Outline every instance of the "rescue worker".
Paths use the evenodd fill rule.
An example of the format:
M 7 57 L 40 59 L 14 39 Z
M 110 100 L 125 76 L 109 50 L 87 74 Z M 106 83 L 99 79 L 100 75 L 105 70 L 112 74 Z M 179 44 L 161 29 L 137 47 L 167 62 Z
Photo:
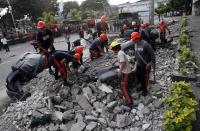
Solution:
M 67 80 L 67 70 L 69 69 L 68 66 L 69 62 L 80 61 L 81 57 L 82 56 L 78 53 L 73 54 L 75 55 L 71 55 L 69 52 L 65 51 L 59 51 L 61 50 L 54 52 L 51 56 L 50 63 L 55 69 L 55 74 L 54 74 L 56 81 L 58 78 L 58 72 L 60 72 L 62 76 L 64 83 L 62 83 L 66 86 L 69 85 L 67 86 L 71 86 L 71 82 L 70 84 Z
M 106 23 L 106 19 L 107 19 L 105 15 L 104 14 L 101 18 L 101 22 L 97 23 L 96 27 L 97 29 L 98 36 L 100 37 L 101 34 L 104 33 L 108 32 L 109 28 L 108 29 L 108 24 Z
M 128 25 L 124 24 L 121 30 L 121 32 L 122 38 L 124 36 L 124 32 L 127 28 L 127 26 Z
M 131 35 L 131 39 L 134 43 L 135 47 L 135 51 L 136 65 L 136 75 L 138 79 L 141 84 L 142 87 L 137 90 L 139 91 L 143 90 L 142 95 L 145 96 L 146 96 L 148 92 L 147 89 L 151 67 L 155 70 L 155 57 L 154 52 L 152 48 L 146 41 L 142 40 L 140 34 L 137 32 L 133 32 Z
M 132 28 L 134 32 L 139 32 L 139 28 L 136 22 L 134 21 L 132 21 Z
M 166 33 L 167 30 L 170 35 L 171 33 L 167 25 L 164 20 L 161 20 L 158 27 L 157 28 L 159 29 L 160 33 L 160 37 L 161 43 L 165 44 L 166 42 L 167 44 Z
M 55 48 L 53 44 L 54 42 L 54 36 L 52 31 L 48 29 L 45 29 L 46 23 L 43 21 L 39 21 L 37 24 L 37 29 L 38 27 L 39 31 L 37 35 L 38 46 L 40 50 L 40 53 L 45 55 L 45 61 L 46 65 L 50 68 L 48 65 L 48 57 L 51 53 L 55 52 Z
M 125 53 L 121 48 L 120 44 L 117 42 L 115 41 L 111 43 L 110 48 L 112 50 L 117 54 L 117 61 L 114 62 L 113 65 L 118 61 L 118 62 L 120 66 L 120 68 L 118 72 L 118 77 L 120 78 L 122 91 L 128 105 L 129 106 L 131 107 L 132 105 L 132 99 L 128 92 L 128 88 L 130 87 L 129 84 L 129 75 L 131 72 L 131 67 L 129 61 L 128 63 L 128 59 Z
M 148 24 L 145 23 L 141 24 L 141 39 L 147 41 L 149 44 L 150 42 L 150 35 L 147 29 L 147 25 Z
M 104 51 L 104 47 L 106 46 L 105 42 L 106 44 L 108 40 L 107 38 L 107 35 L 104 33 L 100 35 L 100 38 L 95 39 L 90 47 L 89 52 L 90 50 L 90 57 L 92 61 L 94 58 L 97 58 L 103 55 Z
M 72 64 L 73 68 L 76 69 L 81 65 L 83 64 L 83 58 L 82 60 L 83 54 L 83 50 L 84 50 L 83 46 L 79 45 L 80 46 L 76 46 L 74 50 L 68 51 L 67 50 L 68 54 L 69 54 L 73 56 L 74 55 L 77 53 L 80 54 L 80 61 L 73 61 Z M 50 55 L 49 59 L 49 63 L 50 67 L 51 67 L 53 62 L 52 63 L 53 59 L 52 55 L 53 57 L 53 55 L 54 54 Z M 54 75 L 54 73 L 52 69 L 50 68 L 50 72 L 49 70 L 50 74 Z M 60 52 L 58 51 L 63 52 L 62 50 L 58 50 L 55 52 Z M 64 52 L 66 52 L 65 50 Z

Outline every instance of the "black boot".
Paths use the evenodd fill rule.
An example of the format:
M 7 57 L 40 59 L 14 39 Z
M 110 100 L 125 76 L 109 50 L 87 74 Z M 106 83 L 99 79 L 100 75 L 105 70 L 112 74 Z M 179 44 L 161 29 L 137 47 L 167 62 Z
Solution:
M 63 85 L 65 86 L 67 86 L 72 87 L 70 86 L 74 85 L 66 80 L 64 80 Z

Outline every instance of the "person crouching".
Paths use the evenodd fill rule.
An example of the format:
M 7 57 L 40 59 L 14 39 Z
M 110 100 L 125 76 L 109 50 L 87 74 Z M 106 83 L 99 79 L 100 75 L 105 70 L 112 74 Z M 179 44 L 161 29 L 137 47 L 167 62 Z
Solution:
M 81 57 L 82 56 L 78 53 L 73 54 L 75 55 L 70 55 L 69 52 L 65 51 L 56 51 L 56 52 L 52 54 L 51 58 L 51 62 L 55 69 L 55 74 L 54 74 L 56 81 L 58 78 L 58 72 L 60 72 L 62 77 L 64 81 L 63 85 L 64 84 L 65 86 L 69 85 L 68 86 L 72 85 L 67 81 L 67 74 L 68 66 L 69 62 L 80 61 Z
M 106 43 L 108 39 L 107 40 L 107 35 L 104 33 L 103 32 L 100 36 L 100 38 L 95 39 L 92 44 L 89 50 L 90 50 L 90 56 L 91 60 L 96 59 L 94 58 L 98 58 L 102 56 L 104 52 L 104 47 L 106 46 L 105 42 Z

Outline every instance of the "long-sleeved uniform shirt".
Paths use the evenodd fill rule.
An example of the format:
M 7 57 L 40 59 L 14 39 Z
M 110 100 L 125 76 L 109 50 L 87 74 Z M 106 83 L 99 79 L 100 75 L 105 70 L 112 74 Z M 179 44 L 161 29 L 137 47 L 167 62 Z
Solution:
M 135 57 L 137 61 L 139 66 L 144 66 L 149 63 L 150 63 L 150 62 L 155 64 L 155 57 L 154 52 L 151 46 L 152 45 L 150 45 L 145 41 L 143 40 L 139 43 L 141 44 L 135 44 Z

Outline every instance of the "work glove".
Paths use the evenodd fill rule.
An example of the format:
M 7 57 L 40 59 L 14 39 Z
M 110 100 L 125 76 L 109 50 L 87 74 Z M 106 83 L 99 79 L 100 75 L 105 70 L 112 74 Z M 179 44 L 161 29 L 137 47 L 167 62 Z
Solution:
M 151 67 L 151 63 L 148 63 L 146 66 L 146 70 L 149 70 Z

